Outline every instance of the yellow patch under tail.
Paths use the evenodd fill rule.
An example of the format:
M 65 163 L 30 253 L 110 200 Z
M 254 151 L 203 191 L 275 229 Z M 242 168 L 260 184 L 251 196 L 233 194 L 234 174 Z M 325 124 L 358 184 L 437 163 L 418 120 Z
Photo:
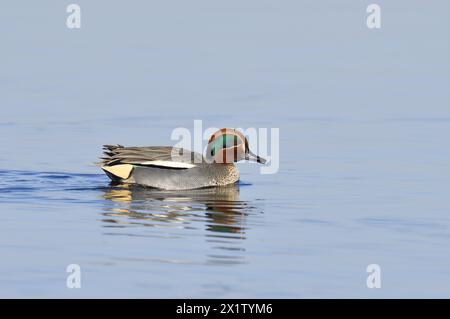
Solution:
M 127 164 L 118 164 L 120 165 L 106 166 L 102 166 L 102 169 L 108 172 L 113 175 L 118 177 L 122 179 L 128 179 L 130 176 L 133 169 L 133 165 Z

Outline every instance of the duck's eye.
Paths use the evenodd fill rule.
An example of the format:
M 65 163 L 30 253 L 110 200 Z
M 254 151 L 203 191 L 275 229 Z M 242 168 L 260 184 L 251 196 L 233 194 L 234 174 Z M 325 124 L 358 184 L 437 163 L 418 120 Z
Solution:
M 224 134 L 212 142 L 211 152 L 211 156 L 213 156 L 221 150 L 224 149 L 236 147 L 240 144 L 239 141 L 239 137 L 235 135 Z

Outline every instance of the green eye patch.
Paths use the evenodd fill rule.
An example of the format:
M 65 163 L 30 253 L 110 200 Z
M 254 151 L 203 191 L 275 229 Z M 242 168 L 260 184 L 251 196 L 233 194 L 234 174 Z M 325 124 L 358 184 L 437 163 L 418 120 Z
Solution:
M 239 145 L 238 138 L 236 135 L 229 135 L 225 134 L 223 135 L 222 135 L 213 142 L 211 146 L 211 155 L 213 156 L 222 149 L 229 148 Z

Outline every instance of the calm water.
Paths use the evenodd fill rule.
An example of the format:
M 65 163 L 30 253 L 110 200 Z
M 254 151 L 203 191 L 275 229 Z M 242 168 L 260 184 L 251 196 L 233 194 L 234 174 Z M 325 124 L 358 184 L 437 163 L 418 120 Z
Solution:
M 134 6 L 79 0 L 84 15 L 80 31 L 65 28 L 65 6 L 48 1 L 23 6 L 11 1 L 0 13 L 1 58 L 0 93 L 0 297 L 262 297 L 306 298 L 311 297 L 450 297 L 450 201 L 450 107 L 450 79 L 447 11 L 450 6 L 442 2 L 432 8 L 422 1 L 379 1 L 383 9 L 383 29 L 369 31 L 365 26 L 365 5 L 350 1 L 280 1 L 229 1 L 220 4 L 207 1 L 177 1 L 177 5 L 137 1 Z M 194 119 L 203 119 L 203 127 L 275 127 L 280 129 L 280 171 L 274 175 L 261 175 L 257 164 L 239 164 L 241 179 L 239 185 L 218 189 L 172 192 L 110 184 L 108 178 L 93 164 L 101 154 L 101 144 L 146 145 L 171 145 L 170 133 L 177 127 L 192 129 Z M 82 289 L 66 288 L 66 266 L 79 263 L 82 271 Z M 381 265 L 382 289 L 366 288 L 367 265 L 374 263 Z

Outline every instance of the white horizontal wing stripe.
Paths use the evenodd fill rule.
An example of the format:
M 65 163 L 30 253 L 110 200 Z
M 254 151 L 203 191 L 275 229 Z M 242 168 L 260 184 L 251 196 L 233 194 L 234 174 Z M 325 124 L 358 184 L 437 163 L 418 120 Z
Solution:
M 192 168 L 196 166 L 196 165 L 188 163 L 179 162 L 167 161 L 160 160 L 157 160 L 153 161 L 148 161 L 140 163 L 140 165 L 149 166 L 159 166 L 177 168 Z

